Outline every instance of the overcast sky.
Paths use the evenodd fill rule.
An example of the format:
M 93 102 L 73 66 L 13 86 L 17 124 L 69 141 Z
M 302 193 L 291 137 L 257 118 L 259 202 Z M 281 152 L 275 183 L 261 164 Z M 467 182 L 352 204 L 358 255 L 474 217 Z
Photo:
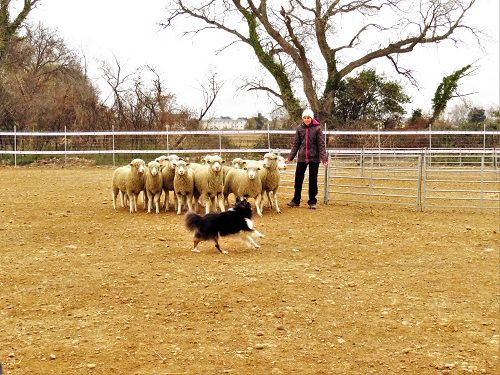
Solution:
M 176 95 L 178 104 L 200 110 L 204 105 L 201 86 L 206 83 L 212 69 L 225 84 L 210 116 L 249 117 L 261 113 L 268 117 L 274 106 L 266 95 L 253 92 L 238 91 L 243 78 L 251 72 L 262 69 L 247 46 L 232 47 L 215 56 L 214 51 L 224 45 L 224 34 L 212 32 L 195 38 L 181 36 L 181 28 L 162 30 L 158 25 L 165 17 L 167 0 L 132 1 L 128 0 L 42 0 L 31 14 L 30 22 L 42 22 L 45 26 L 55 30 L 71 48 L 85 54 L 89 67 L 89 74 L 104 91 L 105 85 L 99 81 L 98 60 L 113 61 L 113 54 L 123 65 L 125 70 L 131 72 L 136 68 L 147 64 L 155 67 L 169 90 Z M 461 81 L 461 93 L 476 92 L 467 98 L 485 109 L 500 104 L 499 51 L 499 0 L 478 0 L 468 17 L 468 24 L 481 29 L 490 37 L 483 42 L 484 51 L 474 44 L 454 46 L 450 43 L 420 49 L 407 55 L 405 62 L 414 70 L 420 89 L 414 88 L 402 81 L 412 101 L 407 110 L 419 108 L 430 112 L 432 95 L 443 76 L 447 75 L 469 63 L 476 61 L 478 67 L 477 74 Z M 392 79 L 401 79 L 389 69 L 381 69 Z M 457 103 L 458 99 L 451 102 L 450 107 Z

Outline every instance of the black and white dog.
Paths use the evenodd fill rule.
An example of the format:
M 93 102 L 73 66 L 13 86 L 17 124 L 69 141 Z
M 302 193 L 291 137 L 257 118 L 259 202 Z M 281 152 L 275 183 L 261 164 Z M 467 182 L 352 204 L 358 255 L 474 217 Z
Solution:
M 247 244 L 256 248 L 261 246 L 254 241 L 253 237 L 263 237 L 265 236 L 255 229 L 252 220 L 252 208 L 250 203 L 245 200 L 239 200 L 230 208 L 226 212 L 214 213 L 209 213 L 203 216 L 193 212 L 188 212 L 185 217 L 185 222 L 187 229 L 194 232 L 194 246 L 192 251 L 199 252 L 197 246 L 200 242 L 208 240 L 213 240 L 217 249 L 222 253 L 227 254 L 227 252 L 222 250 L 219 245 L 219 237 L 242 233 L 246 238 Z

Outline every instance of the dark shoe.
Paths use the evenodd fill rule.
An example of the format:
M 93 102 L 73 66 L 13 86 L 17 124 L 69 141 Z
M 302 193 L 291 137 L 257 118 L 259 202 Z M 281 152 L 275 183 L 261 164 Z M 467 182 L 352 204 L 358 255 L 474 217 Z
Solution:
M 310 204 L 309 207 L 309 209 L 316 209 L 317 208 L 316 204 Z
M 291 201 L 287 203 L 287 206 L 292 207 L 297 207 L 301 204 L 299 204 L 293 201 Z

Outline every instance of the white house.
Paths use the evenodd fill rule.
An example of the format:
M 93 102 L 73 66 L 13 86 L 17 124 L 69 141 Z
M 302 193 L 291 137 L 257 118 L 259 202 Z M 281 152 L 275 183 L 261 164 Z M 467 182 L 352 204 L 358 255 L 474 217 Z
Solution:
M 219 117 L 201 121 L 202 128 L 208 130 L 244 130 L 247 122 L 247 118 L 243 118 L 233 119 L 229 117 Z

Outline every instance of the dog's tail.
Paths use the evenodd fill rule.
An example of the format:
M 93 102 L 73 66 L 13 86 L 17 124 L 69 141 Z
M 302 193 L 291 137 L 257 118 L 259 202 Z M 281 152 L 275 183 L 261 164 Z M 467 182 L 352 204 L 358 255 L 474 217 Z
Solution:
M 199 228 L 200 224 L 202 220 L 202 216 L 196 213 L 191 211 L 191 212 L 186 213 L 185 218 L 185 223 L 186 227 L 188 230 L 193 231 Z

